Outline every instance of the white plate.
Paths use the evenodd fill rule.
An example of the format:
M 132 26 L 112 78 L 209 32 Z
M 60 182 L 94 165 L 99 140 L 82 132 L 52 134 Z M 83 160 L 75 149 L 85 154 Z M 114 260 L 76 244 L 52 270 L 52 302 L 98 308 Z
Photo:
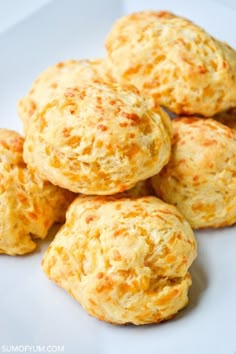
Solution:
M 172 354 L 236 354 L 236 227 L 215 231 L 206 231 L 198 232 L 199 256 L 192 267 L 193 285 L 191 289 L 189 306 L 181 312 L 171 321 L 158 325 L 136 327 L 132 326 L 115 326 L 100 322 L 86 314 L 79 304 L 62 290 L 46 279 L 40 267 L 40 263 L 43 253 L 50 241 L 41 242 L 36 253 L 23 257 L 0 256 L 0 351 L 31 352 L 25 347 L 10 347 L 16 345 L 31 345 L 35 352 L 56 352 L 56 347 L 46 347 L 50 345 L 61 345 L 60 350 L 67 354 L 138 354 L 149 353 Z M 21 126 L 16 114 L 16 102 L 27 90 L 35 77 L 44 67 L 63 59 L 103 55 L 103 40 L 112 23 L 122 12 L 121 2 L 108 0 L 94 1 L 71 1 L 53 1 L 25 21 L 0 35 L 0 112 L 1 126 L 19 130 Z M 191 2 L 179 1 L 160 1 L 160 9 L 164 7 L 185 15 L 195 20 L 213 33 L 236 47 L 236 12 L 222 5 L 206 1 Z M 127 0 L 126 8 L 129 12 L 131 0 Z M 145 7 L 152 8 L 147 0 Z

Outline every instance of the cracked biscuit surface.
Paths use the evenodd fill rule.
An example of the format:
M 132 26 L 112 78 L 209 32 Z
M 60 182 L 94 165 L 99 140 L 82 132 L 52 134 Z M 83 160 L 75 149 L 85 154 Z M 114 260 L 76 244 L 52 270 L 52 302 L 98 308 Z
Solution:
M 41 179 L 34 173 L 27 169 L 22 157 L 23 145 L 24 139 L 16 132 L 5 129 L 0 129 L 0 227 L 0 253 L 4 253 L 10 255 L 21 255 L 32 251 L 36 248 L 35 238 L 45 238 L 50 227 L 56 222 L 64 222 L 65 212 L 73 197 L 72 193 L 59 188 Z
M 59 94 L 69 87 L 73 87 L 78 85 L 82 82 L 90 82 L 91 80 L 112 81 L 111 75 L 110 75 L 106 59 L 87 60 L 69 60 L 62 62 L 60 62 L 44 70 L 34 81 L 31 88 L 26 96 L 19 100 L 18 105 L 18 114 L 22 121 L 24 132 L 27 132 L 28 123 L 33 114 L 47 103 L 54 99 Z
M 152 184 L 158 196 L 167 202 L 175 205 L 186 218 L 194 229 L 210 227 L 214 228 L 233 225 L 236 221 L 236 131 L 212 119 L 188 118 L 178 118 L 173 120 L 173 125 L 174 133 L 171 157 L 168 163 L 158 175 L 152 178 Z
M 148 178 L 159 172 L 169 159 L 171 146 L 171 124 L 168 115 L 157 105 L 150 108 L 150 101 L 146 101 L 135 88 L 120 87 L 116 85 L 94 82 L 94 83 L 67 90 L 33 116 L 30 122 L 24 148 L 24 157 L 29 166 L 38 172 L 44 178 L 57 185 L 75 192 L 86 194 L 108 195 L 122 192 L 133 187 L 138 182 Z
M 114 77 L 119 81 L 132 84 L 145 94 L 153 96 L 159 104 L 176 113 L 189 115 L 196 114 L 210 117 L 220 112 L 236 106 L 236 52 L 225 43 L 219 41 L 210 36 L 207 32 L 187 19 L 176 16 L 168 12 L 143 11 L 125 16 L 116 21 L 106 40 L 107 53 Z
M 48 277 L 74 297 L 84 308 L 89 314 L 102 320 L 117 324 L 133 323 L 137 325 L 158 322 L 169 319 L 188 303 L 188 289 L 192 282 L 188 270 L 196 255 L 196 242 L 192 231 L 188 223 L 174 206 L 168 205 L 155 197 L 131 198 L 117 199 L 113 197 L 83 197 L 79 196 L 72 204 L 67 213 L 65 225 L 60 230 L 44 255 L 42 264 L 44 271 Z

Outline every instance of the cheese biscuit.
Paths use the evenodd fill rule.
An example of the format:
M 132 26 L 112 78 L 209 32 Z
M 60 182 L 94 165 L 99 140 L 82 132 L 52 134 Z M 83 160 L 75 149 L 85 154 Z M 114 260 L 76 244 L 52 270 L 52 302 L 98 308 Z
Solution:
M 65 88 L 72 87 L 79 85 L 82 82 L 90 82 L 91 80 L 112 81 L 111 75 L 110 75 L 106 59 L 97 59 L 95 60 L 71 60 L 60 62 L 55 65 L 49 67 L 40 74 L 33 83 L 29 93 L 18 102 L 18 114 L 22 121 L 23 125 L 23 129 L 26 134 L 27 130 L 28 124 L 30 118 L 33 114 L 47 103 L 54 99 L 59 93 L 64 92 Z
M 113 197 L 87 197 L 77 197 L 70 207 L 67 213 L 65 225 L 58 233 L 46 252 L 42 263 L 43 269 L 48 277 L 74 297 L 90 315 L 94 316 L 101 320 L 117 324 L 131 323 L 138 325 L 158 322 L 169 319 L 188 303 L 188 290 L 191 284 L 191 278 L 188 270 L 196 255 L 196 242 L 192 231 L 189 225 L 176 208 L 163 202 L 155 197 L 131 198 L 117 199 Z
M 69 89 L 48 104 L 31 118 L 24 146 L 24 158 L 28 165 L 40 174 L 42 178 L 49 180 L 54 184 L 77 193 L 101 195 L 108 195 L 122 192 L 133 187 L 138 182 L 157 174 L 168 161 L 171 147 L 171 123 L 167 114 L 157 105 L 150 110 L 150 101 L 146 101 L 134 87 L 120 87 L 114 84 L 108 84 L 95 82 L 91 84 Z
M 210 117 L 220 112 L 236 106 L 236 52 L 225 43 L 219 41 L 212 37 L 204 30 L 187 19 L 176 16 L 168 12 L 143 11 L 125 16 L 116 21 L 106 40 L 106 45 L 109 62 L 115 79 L 120 82 L 128 82 L 138 88 L 142 93 L 153 97 L 160 105 L 177 114 L 191 115 L 195 114 Z
M 212 119 L 188 118 L 182 118 L 173 119 L 174 134 L 171 157 L 168 163 L 158 175 L 152 178 L 153 186 L 158 196 L 165 201 L 176 206 L 189 222 L 194 229 L 211 227 L 214 228 L 232 225 L 236 222 L 236 131 Z
M 45 239 L 50 227 L 56 222 L 60 222 L 64 221 L 65 212 L 73 198 L 73 194 L 44 181 L 31 171 L 27 169 L 22 157 L 23 144 L 24 140 L 17 132 L 5 129 L 0 129 L 0 227 L 0 253 L 4 253 L 10 255 L 21 255 L 32 251 L 36 248 L 35 238 Z

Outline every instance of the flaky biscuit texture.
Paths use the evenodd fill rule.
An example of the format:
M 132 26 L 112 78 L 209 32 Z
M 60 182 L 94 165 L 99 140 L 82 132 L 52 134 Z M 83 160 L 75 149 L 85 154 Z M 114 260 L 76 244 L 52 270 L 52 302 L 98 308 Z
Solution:
M 112 81 L 112 78 L 109 71 L 106 59 L 96 59 L 94 60 L 71 60 L 60 62 L 55 65 L 49 67 L 40 74 L 33 83 L 31 88 L 26 96 L 19 100 L 18 105 L 18 114 L 22 121 L 24 132 L 27 132 L 28 123 L 30 118 L 33 114 L 47 103 L 54 99 L 59 93 L 64 92 L 65 88 L 72 87 L 79 85 L 82 82 L 90 82 L 91 80 Z
M 4 129 L 0 129 L 0 221 L 0 253 L 12 255 L 21 255 L 32 251 L 36 248 L 35 238 L 45 238 L 49 229 L 54 222 L 64 222 L 65 212 L 69 204 L 72 200 L 72 193 L 61 189 L 48 182 L 45 182 L 34 173 L 27 169 L 22 157 L 23 143 L 23 138 L 16 132 Z
M 152 182 L 158 196 L 167 202 L 175 205 L 186 218 L 193 228 L 220 227 L 231 225 L 236 223 L 236 131 L 212 119 L 188 118 L 178 118 L 173 121 L 174 134 L 171 158 L 169 162 L 164 168 L 159 175 L 153 177 Z
M 85 309 L 89 314 L 105 321 L 118 324 L 133 323 L 137 325 L 163 321 L 171 317 L 188 303 L 188 289 L 191 284 L 191 279 L 188 270 L 196 255 L 196 242 L 192 231 L 189 225 L 175 207 L 168 205 L 155 197 L 131 198 L 117 199 L 113 197 L 87 197 L 77 197 L 68 210 L 66 223 L 56 236 L 54 240 L 47 250 L 42 263 L 46 275 L 73 296 Z
M 116 21 L 106 40 L 106 47 L 113 74 L 118 81 L 132 83 L 145 94 L 153 96 L 157 102 L 177 114 L 184 114 L 188 115 L 197 114 L 210 117 L 220 112 L 236 106 L 236 52 L 226 44 L 215 39 L 201 28 L 190 21 L 167 12 L 144 11 L 125 16 Z
M 114 84 L 95 83 L 66 90 L 65 93 L 47 105 L 37 114 L 31 118 L 24 148 L 24 157 L 29 166 L 39 173 L 42 177 L 57 185 L 75 192 L 86 194 L 107 195 L 118 193 L 131 188 L 138 182 L 154 175 L 168 162 L 171 146 L 171 128 L 169 116 L 158 106 L 150 108 L 150 103 L 143 98 L 136 89 L 121 87 Z

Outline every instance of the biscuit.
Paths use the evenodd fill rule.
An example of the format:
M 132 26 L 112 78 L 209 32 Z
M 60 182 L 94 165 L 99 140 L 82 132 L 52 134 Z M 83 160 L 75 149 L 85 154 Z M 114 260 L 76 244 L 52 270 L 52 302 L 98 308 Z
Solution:
M 60 222 L 64 221 L 65 213 L 67 207 L 72 200 L 72 193 L 61 189 L 47 182 L 42 181 L 38 176 L 27 169 L 22 157 L 23 143 L 23 138 L 16 132 L 5 129 L 0 129 L 0 221 L 0 253 L 4 253 L 10 255 L 21 255 L 32 251 L 36 248 L 35 238 L 45 238 L 49 229 L 54 222 Z
M 192 231 L 189 225 L 176 208 L 165 203 L 155 197 L 131 198 L 117 199 L 113 197 L 87 197 L 77 197 L 71 205 L 67 213 L 65 224 L 58 233 L 46 252 L 42 262 L 43 269 L 47 276 L 76 299 L 89 314 L 105 321 L 117 324 L 131 323 L 138 325 L 159 322 L 170 318 L 186 305 L 188 301 L 188 289 L 192 282 L 188 270 L 196 255 L 196 242 Z
M 225 43 L 216 40 L 201 28 L 190 21 L 167 12 L 144 11 L 125 16 L 116 21 L 106 40 L 106 45 L 108 57 L 113 74 L 117 81 L 130 83 L 137 87 L 144 94 L 151 95 L 158 103 L 174 113 L 187 115 L 198 114 L 203 116 L 210 117 L 220 112 L 236 106 L 236 52 Z
M 232 129 L 236 129 L 236 108 L 233 108 L 225 112 L 223 112 L 213 117 L 213 119 L 215 119 L 225 125 L 231 128 Z
M 81 61 L 72 60 L 64 61 L 52 66 L 43 71 L 33 83 L 29 93 L 18 102 L 18 114 L 22 121 L 24 131 L 26 134 L 29 119 L 33 114 L 47 103 L 54 99 L 57 94 L 63 92 L 66 88 L 76 86 L 83 82 L 90 82 L 91 80 L 112 81 L 112 78 L 109 71 L 106 59 L 97 59 L 95 60 L 79 60 Z
M 114 84 L 95 83 L 66 90 L 64 94 L 59 96 L 31 118 L 24 146 L 24 158 L 28 165 L 40 174 L 42 178 L 46 179 L 54 184 L 72 191 L 84 194 L 107 195 L 118 193 L 131 188 L 138 182 L 154 175 L 168 162 L 171 148 L 171 123 L 167 114 L 157 105 L 150 110 L 150 101 L 146 102 L 136 89 L 129 87 L 120 87 Z
M 158 196 L 165 201 L 176 206 L 189 222 L 192 227 L 196 229 L 209 227 L 214 228 L 233 225 L 236 221 L 236 131 L 212 119 L 188 118 L 178 118 L 173 120 L 174 135 L 171 158 L 160 174 L 152 178 L 153 186 Z

